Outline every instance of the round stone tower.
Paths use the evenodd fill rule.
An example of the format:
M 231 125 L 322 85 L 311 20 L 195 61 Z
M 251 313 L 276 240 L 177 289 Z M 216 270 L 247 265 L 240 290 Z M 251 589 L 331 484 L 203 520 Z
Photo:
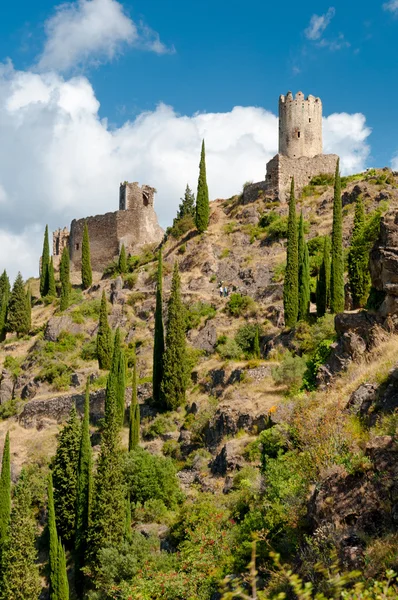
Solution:
M 310 95 L 305 100 L 304 93 L 298 92 L 294 98 L 290 90 L 286 96 L 281 95 L 279 99 L 279 153 L 290 158 L 310 157 L 310 158 L 323 153 L 322 142 L 322 103 L 320 99 Z

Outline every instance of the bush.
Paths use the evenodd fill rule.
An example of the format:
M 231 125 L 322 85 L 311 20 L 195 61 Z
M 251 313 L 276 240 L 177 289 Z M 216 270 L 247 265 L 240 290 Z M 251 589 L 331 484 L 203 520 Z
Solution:
M 145 502 L 144 504 L 138 503 L 133 507 L 133 520 L 140 523 L 168 523 L 170 519 L 170 513 L 162 500 L 158 499 L 152 499 Z
M 90 361 L 98 359 L 97 358 L 97 345 L 95 337 L 84 344 L 81 350 L 81 353 L 80 355 L 83 361 Z
M 226 359 L 239 360 L 242 356 L 242 351 L 241 349 L 235 340 L 224 336 L 217 344 L 216 349 L 222 359 Z
M 253 324 L 246 324 L 239 328 L 238 332 L 235 335 L 235 340 L 238 345 L 245 354 L 245 357 L 248 358 L 253 355 L 254 349 L 254 344 L 258 326 Z
M 281 385 L 286 385 L 289 392 L 298 391 L 302 384 L 302 379 L 307 367 L 305 357 L 293 356 L 288 350 L 285 355 L 280 365 L 272 370 L 272 375 L 276 384 Z
M 127 304 L 133 307 L 139 302 L 140 302 L 145 299 L 146 295 L 142 292 L 137 291 L 130 293 L 130 294 L 127 301 Z
M 172 439 L 165 441 L 162 448 L 162 452 L 164 456 L 168 456 L 174 459 L 179 460 L 181 459 L 181 453 L 180 444 L 175 440 Z
M 93 320 L 98 320 L 99 316 L 101 301 L 100 299 L 94 299 L 92 300 L 86 300 L 71 312 L 71 316 L 73 321 L 78 323 L 82 322 L 81 318 L 83 317 L 83 322 L 85 318 L 89 318 Z
M 180 490 L 175 468 L 171 459 L 150 454 L 151 453 L 139 447 L 128 454 L 125 459 L 124 470 L 128 490 L 132 502 L 144 503 L 149 500 L 161 500 L 167 508 L 174 509 L 182 499 L 182 495 Z
M 201 324 L 202 317 L 206 317 L 206 321 L 215 317 L 216 313 L 216 309 L 213 305 L 200 301 L 193 304 L 185 306 L 186 314 L 186 330 L 195 329 Z
M 312 354 L 317 348 L 319 344 L 325 340 L 335 340 L 335 334 L 334 316 L 330 314 L 326 314 L 321 318 L 319 318 L 312 326 L 305 322 L 301 322 L 297 325 L 295 333 L 294 344 L 299 353 Z
M 18 403 L 16 399 L 10 399 L 10 400 L 3 402 L 0 406 L 0 420 L 4 420 L 11 417 L 16 415 L 18 412 Z
M 45 344 L 44 349 L 44 354 L 54 357 L 72 352 L 76 349 L 78 342 L 82 337 L 82 335 L 75 335 L 70 333 L 66 331 L 61 331 L 58 337 L 58 340 L 54 342 L 50 341 Z
M 143 432 L 144 437 L 149 439 L 153 439 L 162 435 L 169 431 L 176 431 L 176 425 L 170 413 L 165 414 L 158 414 L 153 421 L 149 423 L 144 427 Z
M 331 352 L 331 346 L 333 342 L 333 339 L 329 340 L 324 340 L 320 342 L 313 356 L 309 359 L 307 363 L 307 367 L 303 377 L 303 388 L 310 391 L 316 389 L 316 379 L 318 372 L 319 368 L 325 363 L 329 356 Z
M 71 370 L 66 364 L 59 362 L 55 363 L 51 363 L 41 369 L 41 370 L 35 379 L 38 381 L 46 381 L 51 384 L 57 379 L 60 381 L 62 381 L 61 377 L 65 375 L 65 379 L 62 380 L 66 382 L 66 374 L 71 375 Z
M 138 274 L 136 273 L 128 273 L 128 274 L 124 276 L 124 286 L 130 290 L 134 288 L 137 282 L 138 276 Z
M 166 235 L 171 235 L 174 239 L 178 240 L 185 234 L 189 231 L 195 228 L 194 218 L 190 215 L 186 215 L 180 219 L 175 219 L 172 227 L 169 227 L 166 231 Z
M 310 182 L 310 185 L 315 186 L 333 186 L 334 184 L 334 175 L 330 173 L 322 173 L 318 175 L 313 177 Z
M 249 296 L 243 296 L 239 293 L 232 293 L 228 302 L 226 306 L 226 311 L 231 315 L 236 317 L 246 315 L 249 313 L 255 314 L 255 303 L 253 299 Z

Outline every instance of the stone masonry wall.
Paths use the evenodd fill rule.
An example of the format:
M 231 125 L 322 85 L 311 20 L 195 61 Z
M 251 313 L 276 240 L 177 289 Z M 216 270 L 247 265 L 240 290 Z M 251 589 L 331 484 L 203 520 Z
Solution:
M 294 98 L 290 91 L 286 96 L 281 95 L 279 99 L 279 153 L 290 158 L 313 157 L 322 154 L 323 150 L 322 143 L 322 103 L 320 99 L 310 95 L 305 99 L 303 92 L 298 92 Z
M 71 226 L 69 242 L 71 265 L 72 270 L 80 270 L 81 266 L 81 253 L 84 225 L 87 221 L 90 243 L 90 247 L 92 267 L 94 271 L 101 271 L 119 254 L 119 243 L 117 235 L 117 212 L 111 212 L 105 214 L 72 221 Z

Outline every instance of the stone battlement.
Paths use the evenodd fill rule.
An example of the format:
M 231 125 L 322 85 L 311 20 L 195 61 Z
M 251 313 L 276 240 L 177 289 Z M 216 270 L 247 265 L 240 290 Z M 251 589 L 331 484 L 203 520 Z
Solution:
M 323 150 L 322 143 L 322 103 L 320 99 L 310 95 L 305 99 L 303 92 L 298 92 L 294 99 L 291 91 L 285 96 L 280 96 L 279 103 L 279 153 L 290 158 L 313 157 L 322 154 Z

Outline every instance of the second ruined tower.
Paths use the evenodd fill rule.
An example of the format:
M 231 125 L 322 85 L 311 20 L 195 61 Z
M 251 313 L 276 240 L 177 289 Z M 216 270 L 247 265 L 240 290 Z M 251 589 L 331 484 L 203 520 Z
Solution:
M 304 94 L 299 91 L 294 98 L 290 91 L 285 95 L 281 95 L 279 99 L 279 153 L 290 158 L 312 157 L 322 154 L 323 150 L 322 143 L 322 103 L 320 99 L 310 95 L 305 99 Z

